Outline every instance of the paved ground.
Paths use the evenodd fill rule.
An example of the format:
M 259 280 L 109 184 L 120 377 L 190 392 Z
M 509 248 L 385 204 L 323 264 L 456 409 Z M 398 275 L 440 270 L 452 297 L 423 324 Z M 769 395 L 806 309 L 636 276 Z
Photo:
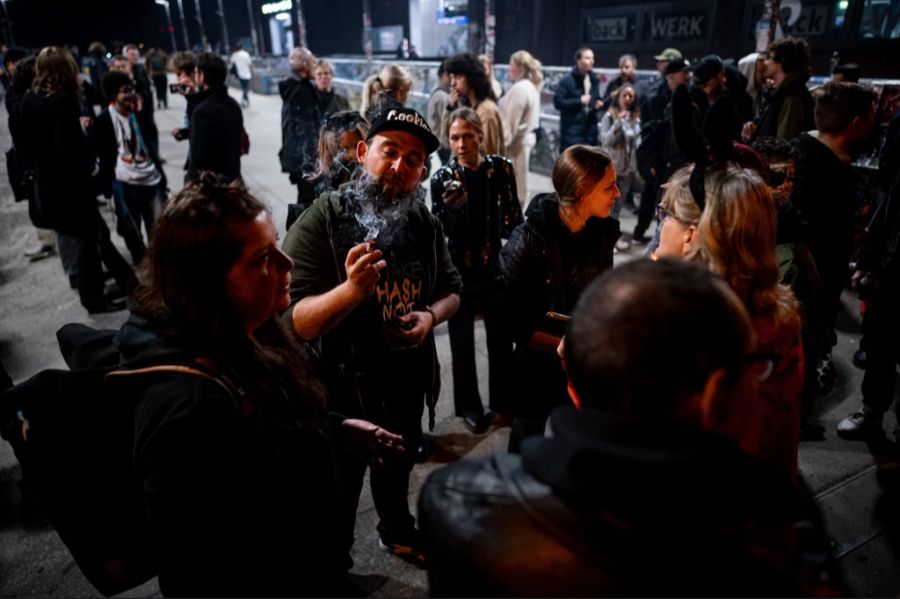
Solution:
M 898 467 L 890 458 L 892 445 L 840 441 L 833 433 L 835 423 L 857 405 L 861 373 L 849 362 L 859 340 L 858 303 L 848 295 L 835 357 L 839 383 L 819 407 L 819 416 L 827 428 L 826 441 L 801 444 L 800 473 L 816 494 L 831 531 L 852 594 L 863 596 L 897 596 L 900 591 L 900 571 L 895 556 Z M 16 382 L 44 368 L 64 366 L 56 345 L 54 331 L 67 322 L 84 322 L 97 327 L 118 327 L 126 313 L 89 317 L 79 305 L 77 294 L 69 289 L 57 258 L 29 263 L 22 253 L 34 240 L 25 206 L 13 202 L 5 172 L 0 173 L 0 359 Z M 59 539 L 21 495 L 18 483 L 19 472 L 9 445 L 0 441 L 0 597 L 65 596 L 99 596 L 79 572 Z M 243 159 L 242 172 L 251 191 L 269 203 L 282 229 L 288 203 L 295 199 L 295 189 L 280 171 L 276 153 L 280 145 L 280 98 L 254 95 L 243 116 L 251 139 L 251 153 Z M 460 459 L 505 450 L 509 429 L 493 429 L 483 436 L 471 436 L 452 413 L 452 382 L 446 325 L 436 329 L 444 383 L 434 435 L 436 449 L 430 461 L 414 468 L 410 500 L 414 506 L 421 481 L 437 466 Z M 360 503 L 354 559 L 356 581 L 375 596 L 426 596 L 427 586 L 424 572 L 378 550 L 373 529 L 377 518 L 367 490 Z M 170 109 L 157 112 L 162 154 L 167 160 L 166 170 L 174 190 L 181 179 L 187 144 L 174 142 L 165 132 L 181 124 L 183 98 L 170 96 Z M 479 325 L 477 333 L 481 389 L 486 399 L 486 359 L 483 332 Z M 123 595 L 148 598 L 160 595 L 154 580 Z M 531 192 L 549 191 L 549 179 L 532 174 L 529 180 Z M 9 147 L 10 139 L 5 127 L 0 127 L 0 153 Z M 623 230 L 631 231 L 634 217 L 623 211 Z M 637 256 L 637 250 L 616 257 L 619 261 Z M 885 428 L 893 430 L 892 416 Z

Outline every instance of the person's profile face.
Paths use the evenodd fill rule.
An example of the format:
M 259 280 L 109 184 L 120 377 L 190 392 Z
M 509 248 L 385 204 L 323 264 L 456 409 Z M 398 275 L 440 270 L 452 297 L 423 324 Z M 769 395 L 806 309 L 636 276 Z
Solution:
M 524 71 L 520 65 L 515 62 L 511 60 L 509 64 L 509 68 L 508 72 L 509 74 L 509 78 L 513 81 L 521 80 L 524 74 Z
M 360 161 L 368 173 L 372 176 L 389 192 L 398 195 L 411 193 L 420 182 L 425 171 L 426 155 L 423 142 L 416 136 L 404 131 L 386 131 L 374 135 L 369 146 L 364 143 L 358 144 L 357 149 Z
M 580 56 L 577 60 L 577 65 L 579 70 L 583 73 L 588 73 L 593 69 L 595 60 L 593 51 L 589 50 L 585 50 L 581 52 Z
M 604 218 L 609 216 L 615 201 L 620 195 L 619 189 L 616 183 L 616 169 L 611 163 L 607 168 L 603 177 L 582 195 L 581 194 L 577 202 L 577 209 L 583 214 Z
M 678 258 L 684 258 L 691 248 L 696 237 L 696 227 L 683 221 L 675 214 L 660 208 L 661 217 L 660 228 L 660 243 L 656 251 L 656 257 L 661 258 L 665 257 Z
M 670 75 L 673 82 L 676 86 L 685 85 L 687 84 L 691 77 L 691 72 L 686 70 L 682 70 L 677 72 Z
M 253 221 L 231 224 L 229 228 L 241 248 L 237 258 L 227 271 L 225 283 L 225 295 L 249 333 L 274 316 L 290 307 L 290 273 L 294 262 L 279 248 L 277 231 L 269 211 L 262 211 Z
M 667 67 L 669 63 L 669 61 L 656 61 L 656 68 L 659 73 L 664 76 L 665 76 L 665 72 Z
M 333 74 L 330 68 L 324 67 L 320 67 L 315 69 L 315 78 L 316 86 L 319 91 L 327 92 L 331 90 L 333 78 Z
M 345 163 L 355 163 L 359 161 L 357 150 L 359 143 L 363 141 L 359 131 L 353 130 L 343 132 L 339 139 L 339 148 L 338 159 Z
M 465 75 L 453 73 L 454 74 L 450 74 L 450 84 L 452 89 L 456 91 L 459 95 L 466 96 L 468 95 L 470 90 L 467 79 Z
M 779 64 L 774 60 L 773 53 L 769 52 L 764 62 L 763 71 L 763 77 L 766 79 L 775 77 L 779 69 Z

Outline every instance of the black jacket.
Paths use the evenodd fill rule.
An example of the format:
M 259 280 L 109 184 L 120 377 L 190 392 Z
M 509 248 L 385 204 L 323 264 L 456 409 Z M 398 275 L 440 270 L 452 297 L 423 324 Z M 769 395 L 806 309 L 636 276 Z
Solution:
M 325 92 L 318 91 L 319 101 L 321 116 L 323 120 L 329 116 L 337 112 L 350 110 L 350 106 L 348 100 L 343 96 L 333 91 Z
M 829 329 L 833 324 L 833 316 L 836 312 L 841 292 L 848 281 L 848 269 L 853 247 L 853 235 L 855 216 L 859 208 L 856 193 L 859 177 L 850 164 L 843 162 L 825 145 L 807 133 L 803 133 L 793 142 L 799 153 L 791 202 L 800 212 L 811 228 L 811 249 L 821 280 L 823 318 L 830 320 Z
M 241 136 L 243 128 L 243 116 L 239 104 L 229 96 L 225 85 L 200 92 L 201 96 L 191 116 L 190 135 L 190 164 L 187 175 L 188 179 L 195 179 L 200 171 L 214 171 L 232 179 L 240 179 Z
M 835 592 L 834 568 L 817 509 L 808 494 L 767 464 L 738 450 L 729 439 L 668 424 L 634 421 L 615 414 L 564 407 L 551 416 L 552 437 L 525 440 L 521 456 L 506 454 L 458 462 L 433 472 L 424 485 L 419 502 L 419 521 L 429 558 L 430 595 L 441 596 L 828 596 Z
M 586 75 L 581 73 L 576 66 L 570 74 L 564 77 L 559 81 L 554 98 L 554 105 L 560 114 L 560 125 L 559 146 L 561 151 L 570 146 L 576 144 L 598 145 L 598 111 L 594 109 L 595 100 L 600 99 L 600 92 L 599 81 L 593 72 Z M 586 76 L 591 78 L 591 98 L 589 106 L 585 107 L 581 101 L 584 91 L 583 83 Z
M 28 134 L 20 136 L 21 145 L 18 149 L 25 152 L 36 173 L 37 192 L 35 200 L 29 202 L 29 213 L 35 226 L 70 231 L 75 231 L 94 222 L 96 194 L 92 177 L 96 167 L 96 157 L 79 121 L 80 105 L 72 95 L 60 92 L 49 95 L 29 91 L 24 96 L 21 106 L 22 130 Z
M 500 253 L 497 272 L 495 294 L 499 317 L 505 332 L 516 344 L 513 377 L 519 387 L 514 415 L 524 417 L 546 416 L 552 407 L 568 402 L 565 377 L 558 356 L 528 348 L 529 340 L 537 330 L 549 332 L 546 311 L 571 314 L 579 297 L 590 282 L 613 265 L 613 247 L 620 234 L 618 220 L 591 218 L 582 230 L 573 235 L 560 221 L 558 197 L 554 194 L 539 194 L 532 199 L 526 212 L 527 221 L 515 229 Z
M 431 177 L 432 213 L 440 219 L 448 238 L 448 247 L 452 260 L 467 284 L 472 275 L 491 273 L 485 283 L 490 284 L 501 246 L 501 239 L 508 239 L 514 228 L 523 222 L 523 218 L 517 197 L 515 175 L 511 161 L 503 156 L 487 155 L 476 173 L 485 184 L 485 188 L 480 190 L 467 190 L 471 197 L 479 196 L 477 201 L 484 203 L 483 210 L 476 213 L 473 207 L 475 202 L 467 202 L 459 208 L 450 208 L 444 204 L 442 196 L 445 184 L 454 181 L 462 182 L 464 186 L 472 178 L 465 176 L 468 170 L 461 166 L 455 156 Z
M 801 133 L 815 129 L 814 116 L 814 102 L 811 95 L 806 86 L 806 79 L 798 76 L 784 81 L 778 86 L 764 103 L 757 120 L 757 127 L 753 138 L 766 137 L 782 138 L 789 141 Z M 782 112 L 787 102 L 794 104 L 794 108 L 799 108 L 792 117 L 785 122 L 786 128 L 779 136 L 779 125 L 782 119 Z
M 233 394 L 215 382 L 201 377 L 174 373 L 156 373 L 139 387 L 134 432 L 134 461 L 143 486 L 145 503 L 159 572 L 160 590 L 167 596 L 273 596 L 321 595 L 333 592 L 340 577 L 341 555 L 334 541 L 337 519 L 338 488 L 328 422 L 296 402 L 261 402 L 258 388 L 246 381 L 233 385 L 242 391 Z M 163 326 L 148 318 L 133 314 L 117 335 L 123 367 L 137 368 L 152 364 L 191 364 L 195 355 L 178 347 L 175 341 L 161 333 Z
M 322 111 L 317 90 L 309 79 L 293 76 L 279 83 L 279 91 L 283 101 L 281 114 L 282 144 L 279 155 L 283 172 L 290 173 L 296 181 L 304 174 L 314 171 L 317 159 L 319 131 L 322 119 Z

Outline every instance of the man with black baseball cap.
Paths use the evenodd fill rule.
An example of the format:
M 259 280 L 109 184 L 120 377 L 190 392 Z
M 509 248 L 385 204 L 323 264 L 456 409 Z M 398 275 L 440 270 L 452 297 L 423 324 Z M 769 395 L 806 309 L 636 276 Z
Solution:
M 372 467 L 371 491 L 380 521 L 377 528 L 381 548 L 420 565 L 425 563 L 418 532 L 408 506 L 409 475 L 423 440 L 421 422 L 424 405 L 428 403 L 431 426 L 439 374 L 433 335 L 434 327 L 450 318 L 458 308 L 462 282 L 448 252 L 442 226 L 423 203 L 424 189 L 419 185 L 425 174 L 427 157 L 440 146 L 424 117 L 413 109 L 389 105 L 373 118 L 367 139 L 356 146 L 361 170 L 346 184 L 317 198 L 287 232 L 283 249 L 294 261 L 291 285 L 292 306 L 283 317 L 302 339 L 319 343 L 324 382 L 329 392 L 329 410 L 351 418 L 365 418 L 403 436 L 406 451 L 382 456 L 383 465 Z M 356 511 L 367 463 L 358 456 L 338 452 L 338 465 L 343 487 L 342 521 L 337 525 L 348 552 L 347 566 L 353 565 L 348 555 L 353 542 Z
M 699 110 L 699 118 L 701 123 L 713 101 L 721 94 L 726 80 L 724 63 L 721 58 L 715 55 L 708 55 L 701 59 L 693 69 L 693 76 L 694 84 L 691 88 L 691 99 Z

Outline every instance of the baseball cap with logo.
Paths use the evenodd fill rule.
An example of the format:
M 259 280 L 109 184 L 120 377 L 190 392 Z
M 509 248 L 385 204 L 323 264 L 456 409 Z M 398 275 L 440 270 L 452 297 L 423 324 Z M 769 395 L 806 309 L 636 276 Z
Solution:
M 666 48 L 663 52 L 658 55 L 654 56 L 654 61 L 671 61 L 677 59 L 682 58 L 680 51 L 674 48 Z
M 418 137 L 422 142 L 428 155 L 439 148 L 439 140 L 432 132 L 424 117 L 414 109 L 403 107 L 390 107 L 383 110 L 373 118 L 367 139 L 373 138 L 376 134 L 388 131 L 403 131 Z
M 691 63 L 686 59 L 680 57 L 670 61 L 666 67 L 665 72 L 667 74 L 671 74 L 683 71 L 691 71 L 692 67 Z

